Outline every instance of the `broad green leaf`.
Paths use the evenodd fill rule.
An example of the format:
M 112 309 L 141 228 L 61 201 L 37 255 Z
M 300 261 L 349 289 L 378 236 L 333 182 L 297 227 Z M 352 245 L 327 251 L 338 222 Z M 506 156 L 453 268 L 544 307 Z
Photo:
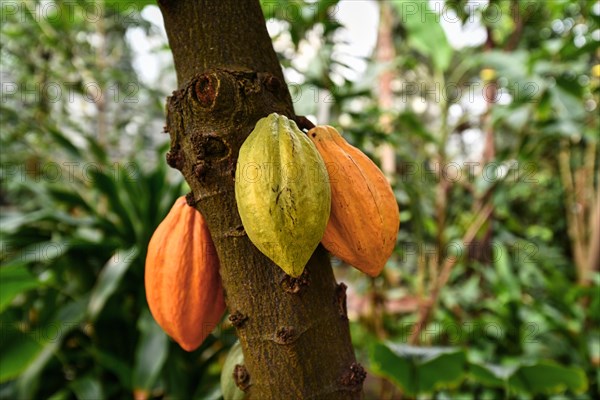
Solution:
M 103 367 L 107 370 L 115 374 L 119 379 L 120 384 L 124 387 L 131 389 L 132 376 L 130 364 L 120 359 L 116 356 L 104 350 L 102 350 L 95 347 L 90 349 L 97 364 Z
M 399 345 L 391 343 L 384 344 L 378 343 L 371 347 L 370 352 L 371 367 L 374 373 L 387 377 L 395 383 L 407 394 L 413 396 L 420 393 L 430 393 L 445 388 L 456 387 L 464 379 L 466 368 L 466 355 L 461 349 L 436 347 L 424 348 L 406 345 Z
M 99 400 L 105 398 L 100 381 L 96 378 L 90 376 L 86 376 L 71 383 L 71 387 L 77 399 L 82 400 Z
M 86 306 L 88 302 L 87 295 L 76 301 L 68 303 L 57 311 L 52 321 L 42 328 L 37 330 L 42 334 L 35 334 L 35 338 L 42 341 L 44 345 L 42 349 L 27 367 L 19 376 L 18 383 L 19 398 L 33 398 L 39 382 L 38 377 L 46 365 L 52 358 L 60 347 L 64 338 L 74 329 L 82 323 L 85 313 Z
M 507 248 L 502 243 L 497 243 L 494 247 L 494 255 L 495 267 L 502 284 L 506 289 L 506 293 L 507 299 L 502 300 L 516 300 L 520 298 L 521 294 L 521 289 L 517 278 L 512 269 L 510 261 L 510 255 Z
M 86 307 L 88 303 L 88 297 L 84 296 L 75 301 L 70 302 L 61 307 L 56 313 L 52 321 L 53 324 L 59 324 L 63 332 L 62 337 L 66 331 L 67 332 L 78 325 L 84 320 Z
M 114 176 L 99 170 L 89 172 L 93 179 L 93 184 L 106 198 L 109 204 L 110 210 L 118 217 L 118 221 L 115 221 L 124 238 L 131 238 L 132 242 L 135 240 L 135 231 L 132 221 L 136 218 L 132 218 L 131 211 L 125 208 L 122 202 L 119 191 L 118 183 Z
M 194 400 L 229 400 L 229 399 L 223 396 L 222 393 L 221 388 L 217 385 L 210 391 L 206 391 L 202 392 L 198 397 L 198 395 L 194 397 Z
M 87 212 L 93 212 L 93 208 L 88 203 L 81 195 L 76 189 L 67 186 L 62 184 L 60 185 L 48 185 L 47 189 L 49 193 L 57 202 L 62 203 L 70 207 L 74 207 L 76 206 L 80 207 Z
M 60 344 L 57 340 L 46 344 L 27 367 L 20 374 L 17 381 L 17 387 L 19 398 L 29 399 L 33 398 L 38 386 L 40 383 L 39 376 L 46 364 L 52 359 Z
M 133 386 L 134 390 L 141 390 L 147 393 L 151 391 L 167 357 L 169 340 L 166 335 L 156 323 L 149 312 L 145 311 L 138 320 L 138 328 L 141 333 L 141 337 L 136 350 L 135 365 L 133 371 Z
M 69 244 L 65 242 L 53 241 L 36 242 L 32 241 L 30 245 L 24 248 L 18 250 L 16 256 L 6 262 L 6 266 L 12 267 L 16 265 L 26 265 L 29 263 L 47 263 L 61 257 L 69 249 Z
M 127 213 L 127 217 L 135 234 L 134 239 L 138 240 L 142 239 L 149 230 L 148 227 L 153 221 L 148 217 L 157 210 L 149 210 L 149 203 L 155 201 L 155 196 L 148 195 L 148 193 L 164 193 L 163 187 L 153 188 L 150 180 L 153 175 L 157 175 L 164 180 L 164 175 L 159 172 L 161 170 L 162 164 L 149 174 L 144 174 L 136 163 L 127 163 L 125 164 L 115 164 L 114 168 L 115 172 L 115 179 L 122 207 Z
M 494 69 L 498 78 L 505 78 L 509 80 L 509 82 L 526 82 L 528 79 L 527 71 L 528 53 L 521 51 L 517 51 L 510 53 L 497 50 L 482 53 L 478 58 L 481 62 L 481 66 L 486 67 L 490 67 Z
M 61 389 L 48 398 L 48 400 L 67 400 L 71 398 L 71 391 L 67 389 Z
M 557 85 L 549 88 L 549 92 L 551 96 L 551 100 L 556 116 L 560 119 L 572 120 L 585 117 L 585 111 L 582 99 L 575 96 L 563 87 Z
M 23 228 L 23 227 L 48 218 L 53 214 L 48 210 L 41 210 L 28 213 L 7 213 L 0 218 L 0 229 L 2 233 L 7 234 L 12 234 Z
M 92 156 L 94 160 L 101 163 L 105 165 L 109 164 L 108 156 L 105 148 L 92 136 L 84 136 L 85 141 L 86 139 L 89 154 Z
M 17 328 L 17 324 L 3 323 L 0 327 L 2 331 L 2 341 L 0 341 L 0 383 L 22 374 L 21 379 L 27 377 L 27 370 L 34 370 L 38 373 L 60 345 L 66 334 L 79 324 L 83 317 L 83 307 L 85 300 L 76 302 L 70 303 L 58 310 L 54 318 L 46 325 L 34 328 L 30 331 L 23 331 Z
M 508 378 L 516 369 L 516 367 L 507 367 L 488 364 L 471 363 L 469 366 L 469 374 L 473 380 L 481 383 L 486 386 L 495 387 L 502 387 L 507 385 Z
M 40 281 L 28 271 L 24 263 L 23 263 L 0 267 L 0 313 L 4 310 L 18 294 L 40 286 Z
M 77 159 L 81 159 L 82 155 L 81 149 L 76 146 L 74 141 L 71 140 L 67 137 L 58 129 L 54 127 L 46 127 L 47 132 L 54 140 L 57 144 L 70 154 Z
M 405 26 L 408 32 L 408 41 L 410 46 L 424 55 L 431 58 L 434 68 L 438 71 L 445 71 L 449 66 L 452 56 L 453 51 L 440 24 L 441 16 L 435 11 L 431 9 L 427 0 L 403 0 L 392 2 L 398 13 L 400 22 Z
M 486 386 L 493 387 L 506 387 L 511 391 L 531 395 L 544 395 L 564 393 L 568 390 L 577 393 L 582 393 L 587 390 L 588 384 L 584 370 L 576 366 L 564 366 L 549 360 L 544 360 L 526 365 L 504 366 L 489 364 L 470 363 L 470 375 L 472 379 Z
M 23 332 L 8 324 L 2 324 L 2 341 L 0 341 L 0 383 L 7 381 L 16 377 L 32 363 L 45 347 L 27 333 Z
M 417 392 L 417 387 L 415 381 L 415 372 L 413 367 L 409 361 L 403 358 L 396 356 L 389 348 L 382 344 L 375 344 L 370 350 L 370 357 L 371 369 L 376 375 L 380 375 L 386 377 L 399 386 L 406 394 L 413 394 Z
M 466 357 L 464 352 L 457 350 L 458 351 L 444 353 L 434 357 L 429 361 L 422 364 L 418 370 L 419 387 L 421 391 L 430 392 L 442 389 L 453 388 L 457 387 L 463 380 L 465 376 L 465 369 Z
M 138 251 L 135 247 L 127 250 L 120 250 L 115 253 L 103 268 L 99 276 L 96 284 L 91 294 L 88 310 L 91 319 L 95 319 L 108 299 L 114 292 L 117 288 L 123 276 L 131 264 L 137 257 Z
M 582 393 L 587 390 L 588 384 L 585 372 L 582 368 L 575 366 L 563 366 L 552 361 L 541 361 L 531 365 L 524 365 L 518 368 L 509 378 L 509 385 L 512 390 L 525 393 L 542 394 L 557 394 L 562 393 L 568 390 L 578 393 Z
M 406 131 L 410 131 L 412 135 L 420 137 L 424 140 L 428 142 L 436 143 L 436 139 L 433 134 L 429 132 L 421 119 L 414 112 L 409 111 L 401 113 L 398 117 L 397 122 L 400 128 L 398 128 L 401 132 Z

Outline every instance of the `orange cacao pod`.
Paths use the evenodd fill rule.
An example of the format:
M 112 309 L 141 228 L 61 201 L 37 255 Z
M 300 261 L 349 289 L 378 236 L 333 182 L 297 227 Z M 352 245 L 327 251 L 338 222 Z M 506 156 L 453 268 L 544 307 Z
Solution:
M 146 295 L 150 310 L 154 318 L 164 331 L 170 336 L 185 350 L 192 351 L 198 347 L 216 326 L 222 317 L 225 307 L 222 285 L 219 273 L 219 260 L 206 223 L 201 213 L 188 205 L 184 197 L 179 197 L 168 214 L 155 231 L 149 243 L 146 260 L 145 277 Z
M 388 181 L 380 170 L 362 151 L 351 145 L 332 126 L 318 126 L 308 131 L 308 136 L 314 143 L 326 164 L 330 179 L 332 203 L 330 217 L 321 243 L 335 256 L 372 276 L 378 276 L 394 249 L 399 225 L 399 210 L 394 194 Z

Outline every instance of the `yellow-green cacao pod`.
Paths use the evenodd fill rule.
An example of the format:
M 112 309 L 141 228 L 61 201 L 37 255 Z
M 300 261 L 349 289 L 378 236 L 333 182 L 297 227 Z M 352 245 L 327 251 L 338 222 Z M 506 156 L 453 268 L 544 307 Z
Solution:
M 236 175 L 235 190 L 238 210 L 247 235 L 254 245 L 290 276 L 297 277 L 301 275 L 309 259 L 321 240 L 329 218 L 331 203 L 331 194 L 327 171 L 323 161 L 314 145 L 298 127 L 295 123 L 284 116 L 274 113 L 258 121 L 254 129 L 240 148 Z

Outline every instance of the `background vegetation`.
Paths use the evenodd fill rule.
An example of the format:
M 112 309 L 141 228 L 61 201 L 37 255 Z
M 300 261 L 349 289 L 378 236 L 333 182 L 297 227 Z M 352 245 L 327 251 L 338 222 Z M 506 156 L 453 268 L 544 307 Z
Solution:
M 343 5 L 336 1 L 262 0 L 263 9 L 292 93 L 297 113 L 340 128 L 348 140 L 368 153 L 390 177 L 400 206 L 402 219 L 396 250 L 383 275 L 372 280 L 340 262 L 335 262 L 336 277 L 348 285 L 350 323 L 357 356 L 369 372 L 365 387 L 365 398 L 595 398 L 599 397 L 600 307 L 597 249 L 599 164 L 598 141 L 600 6 L 594 1 L 495 1 L 476 3 L 460 0 L 441 2 L 405 1 L 372 2 L 380 11 L 377 46 L 363 60 L 365 73 L 355 73 L 338 15 Z M 158 9 L 148 1 L 4 1 L 1 6 L 1 139 L 0 398 L 100 399 L 121 398 L 220 399 L 219 373 L 236 335 L 226 319 L 198 350 L 187 354 L 164 334 L 149 315 L 143 287 L 144 261 L 148 239 L 176 198 L 187 191 L 179 174 L 164 163 L 167 135 L 162 134 L 165 96 L 175 88 L 175 78 L 162 28 L 151 22 Z M 466 45 L 453 44 L 449 28 L 481 33 Z M 152 58 L 140 58 L 140 47 Z

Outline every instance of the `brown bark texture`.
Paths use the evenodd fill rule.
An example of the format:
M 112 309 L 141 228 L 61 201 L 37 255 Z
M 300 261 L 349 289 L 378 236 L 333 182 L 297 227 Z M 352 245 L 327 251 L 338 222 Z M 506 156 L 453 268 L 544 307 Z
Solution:
M 317 248 L 301 277 L 292 279 L 258 250 L 247 237 L 238 214 L 234 192 L 235 179 L 243 179 L 243 165 L 236 165 L 239 148 L 260 118 L 276 112 L 302 122 L 294 113 L 291 98 L 269 36 L 258 0 L 165 0 L 159 1 L 175 63 L 179 87 L 167 101 L 167 122 L 165 130 L 171 135 L 171 148 L 167 155 L 168 164 L 181 171 L 193 191 L 187 198 L 205 217 L 218 253 L 227 305 L 245 356 L 245 366 L 250 380 L 243 379 L 247 397 L 253 399 L 360 399 L 365 371 L 356 361 L 350 338 L 345 302 L 345 284 L 336 284 L 327 253 L 321 246 Z

